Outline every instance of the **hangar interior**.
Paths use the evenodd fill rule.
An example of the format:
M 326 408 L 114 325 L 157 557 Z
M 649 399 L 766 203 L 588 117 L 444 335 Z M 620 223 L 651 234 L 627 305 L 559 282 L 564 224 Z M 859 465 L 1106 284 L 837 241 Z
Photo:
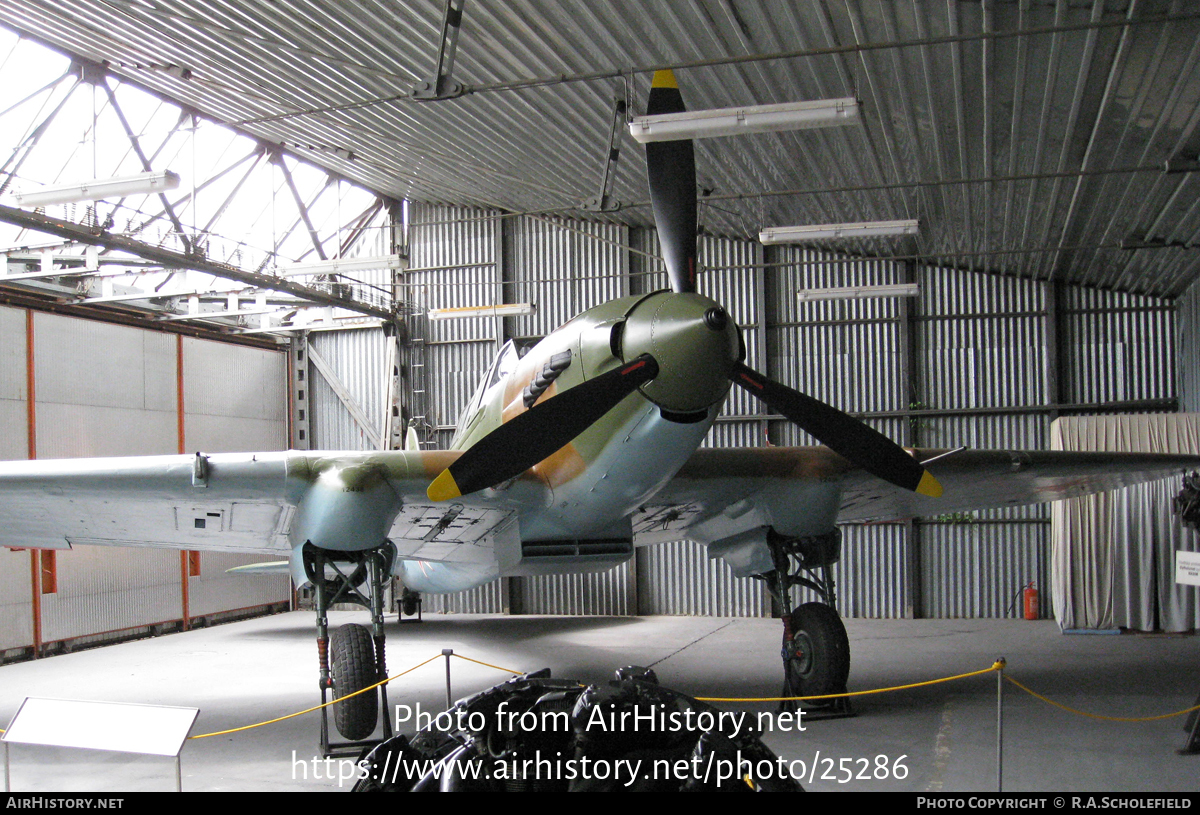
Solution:
M 862 120 L 853 126 L 697 140 L 700 291 L 723 303 L 743 330 L 748 364 L 788 386 L 847 411 L 907 447 L 1048 450 L 1057 419 L 1200 412 L 1200 254 L 1199 14 L 1180 3 L 1125 0 L 901 3 L 848 0 L 795 4 L 740 0 L 656 4 L 457 0 L 355 4 L 310 0 L 287 7 L 251 0 L 83 4 L 16 0 L 1 7 L 0 80 L 15 91 L 0 104 L 0 193 L 167 169 L 185 177 L 177 188 L 36 208 L 0 199 L 0 423 L 0 456 L 7 459 L 229 451 L 398 449 L 411 425 L 424 449 L 446 448 L 465 404 L 505 343 L 530 344 L 587 307 L 667 286 L 646 188 L 646 162 L 625 121 L 644 110 L 652 71 L 672 67 L 690 109 L 857 98 Z M 1 647 L 6 658 L 255 612 L 290 602 L 286 579 L 226 576 L 245 556 L 81 548 L 68 552 L 4 551 Z M 1057 613 L 1048 596 L 1056 523 L 1047 505 L 846 526 L 835 576 L 845 617 L 1006 617 L 1027 583 L 1043 588 L 1042 616 Z M 770 596 L 689 541 L 645 547 L 608 572 L 504 578 L 470 592 L 426 597 L 425 611 L 527 614 L 771 616 Z M 1161 561 L 1107 569 L 1099 578 L 1140 599 L 1076 619 L 1077 627 L 1194 630 L 1200 600 L 1165 576 Z M 1121 492 L 1111 513 L 1139 520 L 1110 532 L 1119 547 L 1197 548 L 1168 513 L 1172 484 Z M 705 444 L 720 447 L 810 445 L 812 438 L 739 391 L 731 397 Z M 759 230 L 790 224 L 839 224 L 916 219 L 919 234 L 764 245 Z M 916 283 L 917 296 L 809 301 L 803 291 Z M 473 308 L 485 316 L 437 320 L 438 310 Z M 501 305 L 533 306 L 529 314 L 492 316 Z

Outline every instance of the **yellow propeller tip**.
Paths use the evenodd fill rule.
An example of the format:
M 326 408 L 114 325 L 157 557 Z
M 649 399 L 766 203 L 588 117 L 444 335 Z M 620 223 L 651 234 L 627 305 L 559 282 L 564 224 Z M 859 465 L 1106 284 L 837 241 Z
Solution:
M 442 472 L 427 488 L 427 495 L 430 500 L 437 502 L 450 500 L 461 496 L 461 492 L 449 469 Z
M 671 88 L 678 89 L 678 84 L 672 70 L 668 69 L 663 69 L 655 72 L 652 79 L 652 88 Z
M 941 497 L 943 493 L 943 489 L 940 483 L 927 471 L 925 471 L 915 491 L 919 494 L 934 498 Z

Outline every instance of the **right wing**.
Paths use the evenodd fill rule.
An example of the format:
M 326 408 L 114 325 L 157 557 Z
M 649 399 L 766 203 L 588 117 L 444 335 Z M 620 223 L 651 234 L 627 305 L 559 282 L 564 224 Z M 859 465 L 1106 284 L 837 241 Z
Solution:
M 944 486 L 943 497 L 934 499 L 901 490 L 857 470 L 844 477 L 839 521 L 857 521 L 899 519 L 1048 502 L 1118 489 L 1200 468 L 1200 456 L 1170 454 L 1103 452 L 964 450 L 955 452 L 919 449 L 913 452 L 920 461 L 936 460 L 926 466 Z
M 27 548 L 68 548 L 81 545 L 108 545 L 287 555 L 310 529 L 345 534 L 346 543 L 371 546 L 390 538 L 403 559 L 468 562 L 491 561 L 494 535 L 507 527 L 520 505 L 513 501 L 471 496 L 450 505 L 434 505 L 425 495 L 429 483 L 459 454 L 442 451 L 349 452 L 288 452 L 83 459 L 56 459 L 0 462 L 0 546 Z M 534 483 L 518 483 L 510 492 L 514 497 L 538 488 Z
M 698 449 L 676 476 L 635 515 L 634 527 L 639 545 L 688 538 L 707 545 L 768 526 L 792 536 L 821 534 L 840 522 L 900 519 L 1045 502 L 1110 490 L 1200 468 L 1200 456 L 1139 453 L 916 449 L 911 452 L 945 488 L 942 496 L 934 499 L 898 487 L 869 474 L 824 447 L 767 447 L 734 449 L 710 448 Z

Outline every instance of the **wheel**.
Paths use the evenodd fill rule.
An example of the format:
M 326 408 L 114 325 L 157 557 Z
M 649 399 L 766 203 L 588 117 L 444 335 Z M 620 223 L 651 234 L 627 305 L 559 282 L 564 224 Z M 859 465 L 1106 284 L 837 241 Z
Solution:
M 843 623 L 835 609 L 823 603 L 805 603 L 793 612 L 791 620 L 792 640 L 783 644 L 787 654 L 786 669 L 792 691 L 799 696 L 811 696 L 837 693 L 845 691 L 850 662 L 848 638 Z
M 334 698 L 339 699 L 375 683 L 377 675 L 373 641 L 369 628 L 358 624 L 349 624 L 340 627 L 333 632 L 330 639 L 331 665 Z M 369 737 L 374 730 L 378 719 L 378 697 L 375 690 L 358 695 L 332 706 L 336 728 L 343 737 L 353 741 L 359 741 Z
M 420 593 L 404 589 L 401 599 L 401 611 L 404 616 L 412 616 L 418 613 L 421 601 Z

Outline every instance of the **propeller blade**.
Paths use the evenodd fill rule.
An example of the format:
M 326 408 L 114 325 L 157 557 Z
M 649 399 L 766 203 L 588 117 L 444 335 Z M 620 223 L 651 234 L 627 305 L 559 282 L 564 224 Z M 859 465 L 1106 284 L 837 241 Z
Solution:
M 737 362 L 732 375 L 733 381 L 855 465 L 893 484 L 929 497 L 939 497 L 942 493 L 942 486 L 928 471 L 900 446 L 864 423 L 833 407 L 772 380 Z
M 640 386 L 658 375 L 658 364 L 650 354 L 644 354 L 619 368 L 570 388 L 502 424 L 467 450 L 429 485 L 427 495 L 432 501 L 444 501 L 503 483 L 542 461 L 569 443 Z
M 656 226 L 672 290 L 678 292 L 696 292 L 697 219 L 696 210 L 696 173 L 692 140 L 649 142 L 646 149 L 649 189 Z M 685 112 L 686 108 L 674 76 L 670 70 L 655 71 L 647 104 L 647 115 Z

